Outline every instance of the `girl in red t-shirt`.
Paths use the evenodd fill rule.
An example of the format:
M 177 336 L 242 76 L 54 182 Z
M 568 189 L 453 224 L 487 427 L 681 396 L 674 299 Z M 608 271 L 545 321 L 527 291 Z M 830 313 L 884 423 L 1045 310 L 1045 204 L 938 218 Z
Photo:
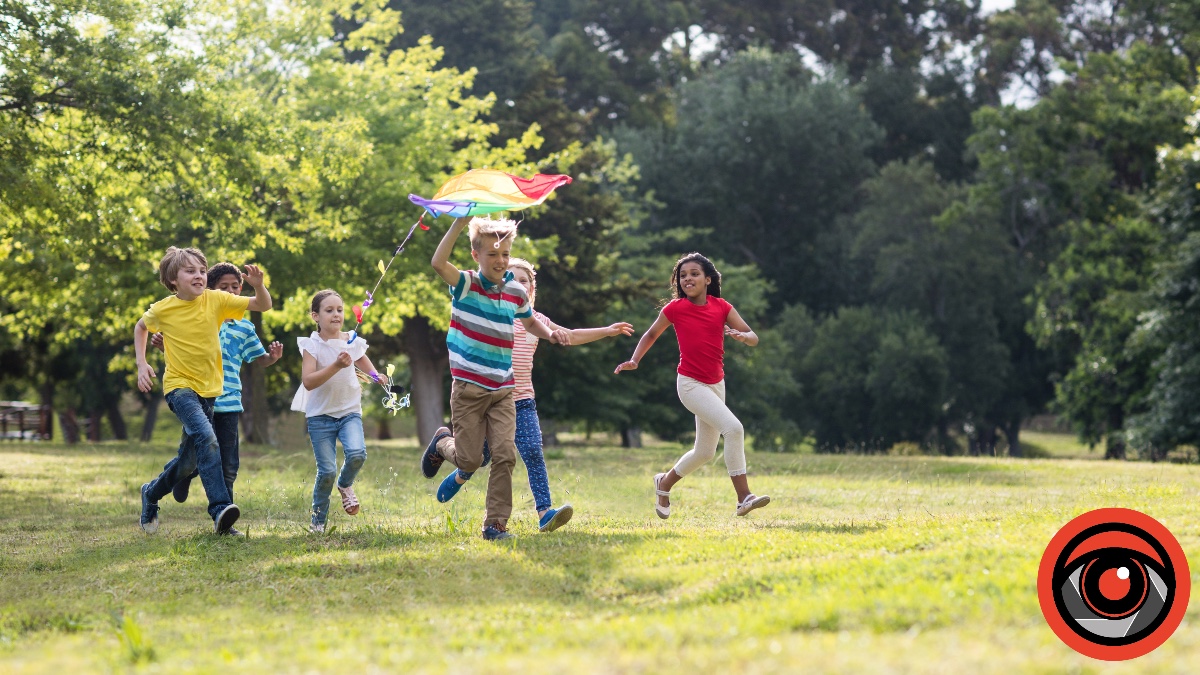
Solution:
M 693 449 L 682 456 L 670 471 L 655 475 L 656 513 L 665 520 L 670 514 L 669 491 L 675 483 L 714 457 L 720 436 L 725 438 L 725 463 L 737 494 L 736 515 L 742 516 L 770 502 L 769 496 L 755 496 L 748 487 L 744 449 L 744 431 L 741 423 L 725 404 L 725 389 L 723 361 L 725 335 L 750 346 L 758 345 L 758 337 L 730 304 L 721 298 L 721 277 L 712 262 L 699 253 L 689 253 L 677 262 L 672 273 L 673 300 L 664 307 L 653 324 L 641 338 L 630 360 L 618 365 L 614 373 L 636 369 L 641 359 L 669 325 L 674 325 L 680 353 L 676 390 L 683 405 L 696 416 L 696 437 Z

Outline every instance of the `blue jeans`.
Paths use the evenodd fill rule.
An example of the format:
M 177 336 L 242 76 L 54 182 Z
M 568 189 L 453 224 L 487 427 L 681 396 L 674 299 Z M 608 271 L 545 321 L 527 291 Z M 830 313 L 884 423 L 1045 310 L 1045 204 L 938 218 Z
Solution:
M 176 457 L 166 464 L 162 473 L 150 483 L 147 496 L 153 502 L 157 502 L 167 495 L 177 481 L 197 470 L 209 500 L 208 513 L 214 519 L 226 507 L 232 503 L 224 480 L 219 443 L 212 424 L 214 399 L 201 397 L 192 389 L 181 388 L 170 391 L 165 398 L 169 407 L 183 423 L 183 435 Z
M 224 481 L 226 486 L 230 501 L 234 500 L 233 484 L 236 480 L 240 464 L 239 453 L 239 428 L 240 412 L 214 412 L 212 419 L 212 425 L 219 444 Z M 189 481 L 198 476 L 198 472 L 194 471 L 184 480 Z
M 540 512 L 550 509 L 552 504 L 547 472 L 543 454 L 543 443 L 539 419 L 534 398 L 515 401 L 516 413 L 516 425 L 515 444 L 521 458 L 526 467 L 530 488 L 535 500 L 535 509 Z M 459 477 L 468 481 L 473 474 L 459 470 Z
M 351 487 L 367 456 L 362 422 L 360 413 L 352 413 L 340 418 L 323 415 L 307 417 L 307 428 L 313 448 L 317 467 L 317 473 L 313 491 L 312 524 L 323 525 L 327 522 L 330 498 L 336 475 L 338 487 L 347 488 Z M 343 448 L 344 460 L 340 475 L 337 474 L 336 457 L 336 443 L 340 440 Z

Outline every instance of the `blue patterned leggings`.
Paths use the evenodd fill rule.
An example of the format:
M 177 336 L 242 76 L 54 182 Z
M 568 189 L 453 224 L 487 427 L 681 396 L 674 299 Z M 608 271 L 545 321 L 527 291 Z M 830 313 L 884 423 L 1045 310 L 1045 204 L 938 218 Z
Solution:
M 516 413 L 516 425 L 515 442 L 518 452 L 526 467 L 531 491 L 535 499 L 535 509 L 540 512 L 550 508 L 552 504 L 546 467 L 542 449 L 542 436 L 534 398 L 515 401 Z M 473 474 L 459 470 L 459 476 L 464 480 L 469 480 Z M 485 452 L 489 450 L 485 440 Z

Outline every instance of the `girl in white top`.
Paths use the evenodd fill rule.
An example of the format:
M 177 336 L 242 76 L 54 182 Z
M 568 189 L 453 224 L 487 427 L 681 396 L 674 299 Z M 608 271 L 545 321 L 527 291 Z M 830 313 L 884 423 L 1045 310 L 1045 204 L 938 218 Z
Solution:
M 328 516 L 329 501 L 335 478 L 345 512 L 352 516 L 359 512 L 360 506 L 352 486 L 356 476 L 366 459 L 365 440 L 361 417 L 361 386 L 352 365 L 378 380 L 379 376 L 365 353 L 368 347 L 363 337 L 347 343 L 350 335 L 342 331 L 344 308 L 342 298 L 334 291 L 326 289 L 317 293 L 312 299 L 311 316 L 319 328 L 308 337 L 297 340 L 303 358 L 302 383 L 292 403 L 292 410 L 305 411 L 307 427 L 318 468 L 314 486 L 310 530 L 323 533 Z M 344 459 L 339 475 L 336 464 L 336 443 L 339 439 L 342 443 Z
M 553 509 L 542 447 L 542 439 L 531 377 L 534 355 L 540 338 L 526 331 L 519 320 L 514 325 L 514 342 L 512 352 L 516 422 L 515 445 L 526 467 L 530 486 L 539 520 L 539 531 L 550 532 L 567 523 L 573 515 L 573 508 L 569 503 Z M 633 334 L 633 326 L 622 322 L 607 327 L 586 329 L 566 329 L 571 335 L 571 345 L 585 344 L 607 337 Z M 508 269 L 514 279 L 526 289 L 530 306 L 534 305 L 536 297 L 536 274 L 530 262 L 520 258 L 510 258 Z M 473 474 L 459 470 L 447 475 L 437 490 L 437 501 L 447 502 L 455 496 L 462 486 Z M 553 331 L 563 329 L 535 309 L 532 316 Z M 488 449 L 485 443 L 485 464 L 488 460 Z

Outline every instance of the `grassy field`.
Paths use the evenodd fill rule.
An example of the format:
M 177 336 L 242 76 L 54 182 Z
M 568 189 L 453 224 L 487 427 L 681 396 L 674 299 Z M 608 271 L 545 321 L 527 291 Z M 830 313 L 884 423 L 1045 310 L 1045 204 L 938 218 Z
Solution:
M 1052 533 L 1074 515 L 1099 506 L 1141 509 L 1168 525 L 1191 555 L 1200 551 L 1200 525 L 1194 515 L 1200 484 L 1196 466 L 1131 462 L 750 454 L 751 487 L 775 500 L 745 520 L 733 517 L 733 493 L 720 460 L 679 484 L 670 521 L 653 516 L 650 477 L 678 456 L 678 445 L 643 449 L 572 447 L 550 453 L 549 470 L 556 501 L 570 500 L 577 518 L 555 534 L 538 534 L 523 470 L 518 467 L 513 546 L 484 542 L 476 535 L 482 510 L 482 474 L 450 506 L 439 505 L 418 470 L 416 446 L 374 442 L 358 488 L 364 512 L 355 519 L 336 512 L 333 531 L 320 537 L 305 530 L 314 463 L 308 449 L 245 448 L 237 491 L 248 539 L 214 538 L 199 497 L 183 505 L 163 501 L 161 532 L 148 537 L 137 528 L 138 490 L 173 452 L 167 445 L 0 445 L 0 672 L 512 672 L 838 672 L 842 673 L 1195 672 L 1200 669 L 1200 623 L 1194 610 L 1164 647 L 1134 662 L 1110 664 L 1081 657 L 1060 643 L 1041 618 L 1035 592 L 1037 562 Z

